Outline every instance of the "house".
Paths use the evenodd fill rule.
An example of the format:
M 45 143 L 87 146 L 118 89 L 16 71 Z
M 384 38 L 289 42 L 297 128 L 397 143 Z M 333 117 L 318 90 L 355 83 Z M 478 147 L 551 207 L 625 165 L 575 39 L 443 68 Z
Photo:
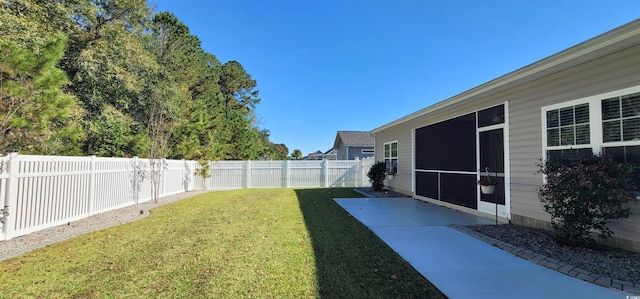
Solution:
M 311 153 L 302 159 L 303 160 L 336 160 L 336 153 L 335 149 L 330 149 L 325 152 L 317 151 L 313 153 Z
M 374 139 L 368 131 L 338 131 L 334 143 L 333 148 L 336 152 L 338 160 L 350 160 L 366 158 L 374 155 Z
M 555 156 L 568 156 L 580 153 L 615 153 L 617 158 L 640 166 L 640 19 L 570 48 L 370 131 L 374 137 L 376 150 L 375 159 L 386 163 L 398 172 L 387 184 L 392 190 L 411 195 L 415 198 L 490 218 L 497 217 L 500 221 L 535 227 L 549 228 L 551 216 L 545 212 L 537 191 L 543 183 L 544 175 L 537 174 L 539 162 Z M 640 201 L 628 203 L 632 216 L 626 219 L 613 222 L 610 226 L 616 235 L 608 241 L 619 247 L 640 251 Z M 477 182 L 484 175 L 492 175 L 497 183 L 495 194 L 483 195 Z

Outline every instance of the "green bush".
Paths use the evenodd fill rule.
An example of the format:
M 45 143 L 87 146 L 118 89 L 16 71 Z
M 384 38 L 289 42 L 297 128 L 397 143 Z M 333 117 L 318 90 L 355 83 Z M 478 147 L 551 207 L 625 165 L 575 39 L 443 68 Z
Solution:
M 569 160 L 555 161 L 548 161 L 539 165 L 541 173 L 546 174 L 547 182 L 539 188 L 539 196 L 544 204 L 544 210 L 551 215 L 555 238 L 561 243 L 571 246 L 585 246 L 592 245 L 595 241 L 591 236 L 592 231 L 597 232 L 602 239 L 610 237 L 613 233 L 607 226 L 609 220 L 628 218 L 631 211 L 627 208 L 623 208 L 622 204 L 630 199 L 631 195 L 629 191 L 633 189 L 633 166 L 616 163 L 610 156 L 588 156 Z
M 367 175 L 370 180 L 372 184 L 372 187 L 374 191 L 380 191 L 383 189 L 384 185 L 384 181 L 386 174 L 386 164 L 383 162 L 378 161 L 370 169 Z

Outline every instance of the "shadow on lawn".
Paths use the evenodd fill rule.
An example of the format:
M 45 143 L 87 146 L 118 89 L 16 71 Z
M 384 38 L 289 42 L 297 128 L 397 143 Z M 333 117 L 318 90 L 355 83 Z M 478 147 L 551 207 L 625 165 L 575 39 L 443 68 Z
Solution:
M 295 190 L 308 232 L 311 238 L 315 257 L 318 283 L 318 296 L 328 298 L 445 298 L 442 294 L 372 232 L 338 205 L 332 198 L 357 198 L 363 196 L 349 188 L 324 188 L 322 189 L 303 189 Z

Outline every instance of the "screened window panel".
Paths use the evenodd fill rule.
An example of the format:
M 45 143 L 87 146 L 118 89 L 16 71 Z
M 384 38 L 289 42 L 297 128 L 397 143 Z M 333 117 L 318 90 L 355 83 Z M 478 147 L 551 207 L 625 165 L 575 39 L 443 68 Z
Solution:
M 564 146 L 590 144 L 589 105 L 587 104 L 582 104 L 580 105 L 551 110 L 546 112 L 547 121 L 547 146 Z
M 496 172 L 504 173 L 504 146 L 503 130 L 492 130 L 479 133 L 480 137 L 479 141 L 480 151 L 480 168 L 484 170 L 487 166 L 491 172 Z
M 590 129 L 589 125 L 579 125 L 577 126 L 576 127 L 576 144 L 589 144 L 590 138 Z
M 555 128 L 559 127 L 559 111 L 557 110 L 549 110 L 551 111 L 547 111 L 547 127 L 550 128 Z
M 618 120 L 613 120 L 615 121 L 611 121 L 603 122 L 603 141 L 606 142 L 612 142 L 621 141 L 621 128 L 620 121 Z
M 615 162 L 622 163 L 628 163 L 633 164 L 637 167 L 640 167 L 640 146 L 621 146 L 617 147 L 608 147 L 604 148 L 604 153 L 613 157 Z
M 562 150 L 551 150 L 547 151 L 547 160 L 550 161 L 551 161 L 563 158 L 562 157 Z
M 620 117 L 619 98 L 614 98 L 610 99 L 602 100 L 601 104 L 602 110 L 602 116 L 603 120 L 605 120 L 616 119 Z
M 560 109 L 560 125 L 562 126 L 566 126 L 571 125 L 575 123 L 574 118 L 574 114 L 573 107 L 566 107 L 568 108 L 564 108 Z
M 626 163 L 634 165 L 634 182 L 636 186 L 635 190 L 640 190 L 640 146 L 621 146 L 619 147 L 608 147 L 604 148 L 604 153 L 608 155 L 613 156 L 614 161 L 621 163 Z
M 558 159 L 574 159 L 578 157 L 583 157 L 593 155 L 591 148 L 583 148 L 579 149 L 572 149 L 550 150 L 547 151 L 547 160 L 551 161 Z
M 477 209 L 477 190 L 476 175 L 442 173 L 440 177 L 440 200 L 473 209 Z
M 640 140 L 640 93 L 602 100 L 603 136 L 603 141 L 606 142 L 633 141 Z
M 504 109 L 504 105 L 499 105 L 479 111 L 478 112 L 478 127 L 484 127 L 492 125 L 504 123 L 505 115 Z
M 416 195 L 422 196 L 433 199 L 439 199 L 439 185 L 438 174 L 436 173 L 415 172 Z
M 557 128 L 553 128 L 555 129 L 548 129 L 547 132 L 547 142 L 548 146 L 559 146 L 560 144 L 560 130 Z
M 384 154 L 386 169 L 388 174 L 395 174 L 397 173 L 398 163 L 397 156 L 398 158 L 397 151 L 397 142 L 393 142 L 389 143 L 385 143 L 384 146 L 385 153 Z
M 636 117 L 640 116 L 640 93 L 630 95 L 621 97 L 622 107 L 622 116 L 625 117 Z
M 572 127 L 564 127 L 560 129 L 561 139 L 561 145 L 575 145 L 575 141 L 574 128 Z
M 415 169 L 434 170 L 465 171 L 476 171 L 476 117 L 474 113 L 459 117 L 424 127 L 415 130 Z
M 397 167 L 398 163 L 397 159 L 385 159 L 385 163 L 387 172 L 389 174 L 396 174 L 397 172 Z
M 589 122 L 589 108 L 588 104 L 584 104 L 576 106 L 575 107 L 575 114 L 574 118 L 575 120 L 575 124 L 588 124 Z
M 627 163 L 631 163 L 637 166 L 638 167 L 640 167 L 640 146 L 628 146 L 625 153 L 626 157 L 626 161 Z
M 623 141 L 635 141 L 640 140 L 640 118 L 633 118 L 631 119 L 627 119 L 623 120 Z

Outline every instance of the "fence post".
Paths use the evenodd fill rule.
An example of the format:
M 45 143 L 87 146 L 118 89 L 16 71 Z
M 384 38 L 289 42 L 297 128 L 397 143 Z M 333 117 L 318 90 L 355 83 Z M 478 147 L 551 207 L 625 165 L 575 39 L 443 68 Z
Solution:
M 209 178 L 203 179 L 204 181 L 204 190 L 208 190 L 210 186 L 211 187 L 212 187 L 214 182 L 213 179 L 214 169 L 215 163 L 212 161 L 208 161 L 207 164 L 208 162 L 210 166 L 209 171 Z
M 358 162 L 356 165 L 356 178 L 354 179 L 355 183 L 355 187 L 361 187 L 362 183 L 361 185 L 362 178 L 361 173 L 363 172 L 362 169 L 362 159 L 360 159 L 356 158 L 356 159 Z
M 250 188 L 251 186 L 251 161 L 249 160 L 247 160 L 245 166 L 245 188 Z
M 160 180 L 161 186 L 161 193 L 158 197 L 157 195 L 157 200 L 165 196 L 166 192 L 166 170 L 168 170 L 168 163 L 165 158 L 162 158 L 161 165 L 160 176 L 161 174 L 161 182 Z
M 96 177 L 95 160 L 96 156 L 95 155 L 91 155 L 89 156 L 90 160 L 90 167 L 89 188 L 88 201 L 89 199 L 88 205 L 89 215 L 93 215 L 93 214 L 95 207 L 95 199 L 96 189 L 95 191 Z
M 322 187 L 329 187 L 329 175 L 328 160 L 326 159 L 323 160 L 324 179 L 324 186 Z
M 4 240 L 8 240 L 14 234 L 15 230 L 17 200 L 18 198 L 18 186 L 19 180 L 18 176 L 19 172 L 18 161 L 17 162 L 18 153 L 13 152 L 8 154 L 7 170 L 8 174 L 5 197 L 5 202 L 2 213 L 5 218 L 3 224 Z
M 182 172 L 181 176 L 184 181 L 183 185 L 184 189 L 184 192 L 189 192 L 192 182 L 193 177 L 189 171 L 190 170 L 188 165 L 186 159 L 181 159 L 182 163 Z
M 289 160 L 285 160 L 284 163 L 284 188 L 289 188 L 290 186 L 290 167 Z
M 137 176 L 141 175 L 137 172 L 139 171 L 138 158 L 139 157 L 135 156 L 131 158 L 131 163 L 133 166 L 133 181 L 132 179 L 133 197 L 134 203 L 137 205 L 139 202 L 139 177 Z

